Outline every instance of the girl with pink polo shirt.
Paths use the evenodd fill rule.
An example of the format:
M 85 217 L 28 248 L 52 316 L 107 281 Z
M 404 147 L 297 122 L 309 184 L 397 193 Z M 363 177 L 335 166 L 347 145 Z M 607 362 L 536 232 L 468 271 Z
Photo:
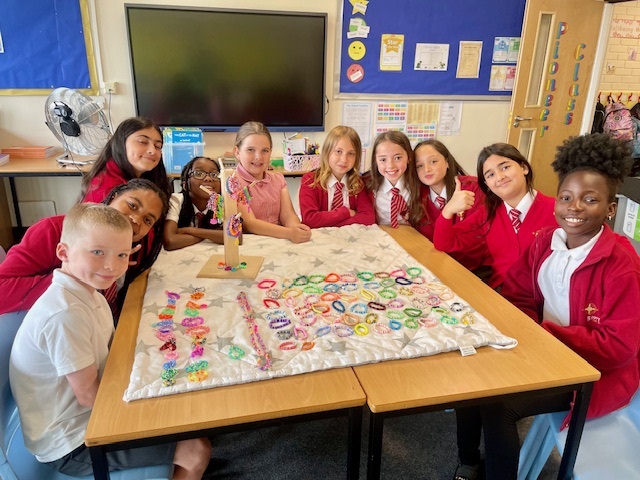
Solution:
M 272 148 L 272 140 L 269 130 L 260 122 L 247 122 L 238 131 L 234 148 L 234 154 L 239 161 L 234 176 L 239 179 L 241 187 L 248 187 L 251 198 L 249 208 L 242 203 L 238 203 L 238 210 L 242 215 L 244 232 L 251 233 L 279 238 L 288 239 L 294 243 L 301 243 L 309 241 L 311 237 L 311 228 L 301 223 L 293 207 L 285 179 L 281 173 L 266 171 L 269 165 Z

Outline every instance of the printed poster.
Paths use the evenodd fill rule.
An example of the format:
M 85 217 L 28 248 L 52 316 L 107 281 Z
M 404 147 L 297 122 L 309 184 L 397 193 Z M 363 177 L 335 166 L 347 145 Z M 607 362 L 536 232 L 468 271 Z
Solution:
M 441 71 L 446 71 L 448 68 L 449 44 L 434 44 L 418 43 L 416 46 L 416 50 L 414 64 L 414 70 Z
M 404 46 L 404 35 L 394 34 L 383 34 L 381 38 L 380 63 L 380 71 L 402 71 L 402 62 Z
M 504 63 L 508 62 L 509 57 L 509 53 L 510 37 L 495 37 L 493 50 L 492 63 Z
M 481 58 L 481 56 L 483 41 L 461 41 L 460 44 L 456 78 L 479 78 L 479 73 Z
M 509 45 L 508 62 L 511 63 L 517 63 L 519 54 L 521 41 L 521 37 L 511 37 Z
M 631 199 L 627 199 L 627 203 L 623 221 L 623 232 L 629 237 L 636 241 L 640 241 L 640 222 L 638 217 L 639 205 Z
M 369 147 L 372 143 L 371 130 L 373 110 L 372 102 L 344 102 L 342 112 L 342 124 L 354 128 L 360 137 L 363 147 Z
M 459 135 L 460 131 L 462 107 L 462 102 L 457 101 L 455 102 L 441 102 L 440 111 L 440 118 L 438 124 L 438 133 L 440 136 Z

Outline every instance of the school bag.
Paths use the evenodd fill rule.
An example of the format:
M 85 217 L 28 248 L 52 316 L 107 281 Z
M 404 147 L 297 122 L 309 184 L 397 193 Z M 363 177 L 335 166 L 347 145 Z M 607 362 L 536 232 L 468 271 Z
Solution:
M 609 102 L 605 108 L 605 118 L 603 128 L 603 132 L 609 134 L 612 138 L 629 141 L 634 140 L 634 123 L 629 109 L 622 102 Z

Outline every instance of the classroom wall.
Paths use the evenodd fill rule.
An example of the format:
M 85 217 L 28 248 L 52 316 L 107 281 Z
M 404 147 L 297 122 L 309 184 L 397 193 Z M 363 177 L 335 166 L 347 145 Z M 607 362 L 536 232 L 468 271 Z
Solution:
M 131 92 L 131 78 L 124 12 L 125 0 L 114 0 L 104 1 L 90 0 L 93 26 L 92 30 L 101 81 L 117 81 L 118 94 L 110 99 L 110 117 L 114 127 L 125 118 L 135 115 L 133 96 Z M 325 12 L 328 16 L 327 72 L 326 76 L 327 94 L 330 104 L 326 120 L 326 131 L 341 123 L 341 101 L 334 98 L 336 37 L 342 2 L 338 0 L 318 0 L 311 2 L 300 0 L 273 0 L 267 4 L 260 0 L 191 0 L 187 3 L 173 0 L 157 0 L 134 2 L 127 0 L 127 3 L 170 4 L 185 4 L 201 7 L 238 8 Z M 474 172 L 477 153 L 485 145 L 506 139 L 506 129 L 509 113 L 509 101 L 465 101 L 463 105 L 460 135 L 441 138 L 448 146 L 465 169 Z M 44 108 L 45 96 L 0 96 L 0 146 L 27 145 L 58 145 L 57 141 L 44 123 Z M 19 201 L 49 200 L 54 202 L 58 213 L 65 213 L 74 204 L 80 188 L 80 178 L 50 178 L 16 179 Z M 205 138 L 207 155 L 219 155 L 233 147 L 234 133 L 206 133 Z M 274 136 L 274 156 L 281 156 L 279 146 L 282 134 L 277 132 Z M 322 143 L 326 133 L 312 133 L 307 135 L 311 140 Z
M 640 38 L 621 38 L 612 36 L 613 31 L 611 31 L 607 41 L 604 63 L 600 78 L 600 92 L 624 93 L 623 101 L 628 101 L 627 93 L 631 94 L 633 102 L 637 101 L 640 94 Z M 640 31 L 640 0 L 615 4 L 613 9 L 612 20 L 619 19 L 632 21 L 638 31 Z

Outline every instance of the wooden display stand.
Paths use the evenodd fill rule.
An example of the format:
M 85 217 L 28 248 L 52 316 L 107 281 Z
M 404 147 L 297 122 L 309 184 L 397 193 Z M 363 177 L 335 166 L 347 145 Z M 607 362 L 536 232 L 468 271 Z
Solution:
M 205 264 L 198 274 L 198 278 L 244 279 L 255 279 L 263 263 L 264 257 L 256 256 L 241 256 L 239 253 L 239 246 L 236 238 L 229 235 L 229 223 L 233 216 L 237 214 L 237 201 L 231 197 L 226 187 L 228 178 L 233 174 L 233 170 L 223 168 L 222 159 L 217 159 L 220 166 L 222 192 L 224 204 L 224 255 L 215 254 Z M 235 271 L 218 267 L 222 261 L 224 265 L 237 267 L 240 263 L 245 262 L 246 268 L 236 268 Z

